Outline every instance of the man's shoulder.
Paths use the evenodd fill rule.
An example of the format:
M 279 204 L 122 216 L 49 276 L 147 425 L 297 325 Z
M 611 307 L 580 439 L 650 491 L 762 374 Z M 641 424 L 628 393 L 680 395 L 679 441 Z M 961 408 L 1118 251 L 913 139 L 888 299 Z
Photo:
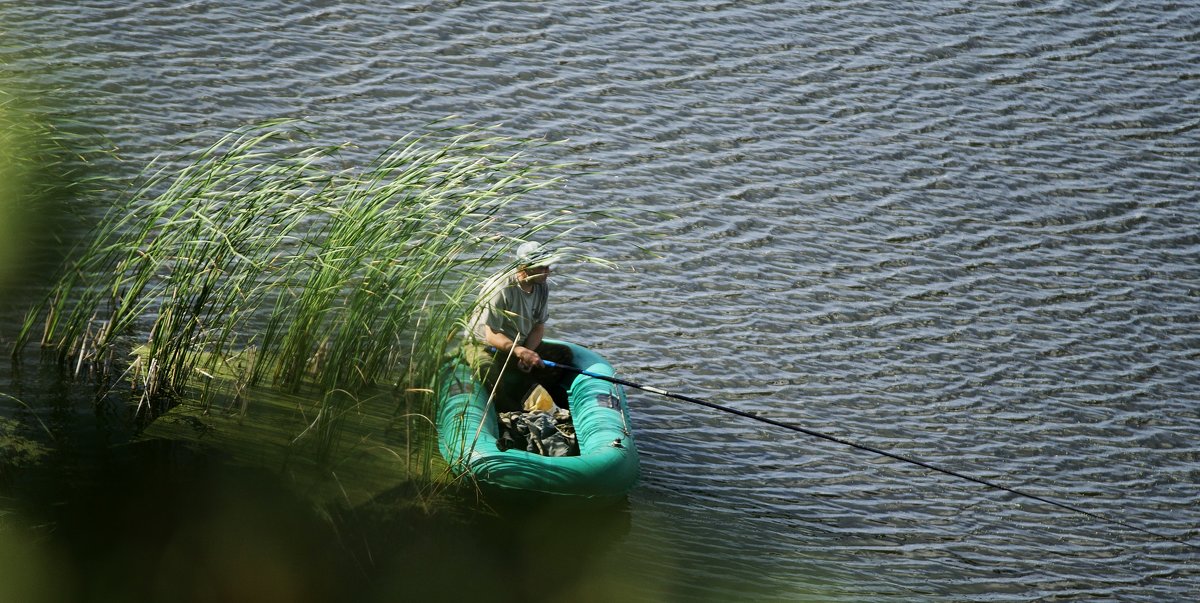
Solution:
M 484 284 L 482 290 L 486 296 L 494 296 L 517 284 L 515 275 L 500 273 L 489 278 Z

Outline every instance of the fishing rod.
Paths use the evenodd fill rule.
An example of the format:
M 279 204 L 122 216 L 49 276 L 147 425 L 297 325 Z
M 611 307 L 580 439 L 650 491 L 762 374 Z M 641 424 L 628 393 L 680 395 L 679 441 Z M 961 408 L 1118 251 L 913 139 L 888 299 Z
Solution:
M 551 368 L 560 368 L 594 378 L 707 407 L 712 409 L 761 422 L 879 455 L 1012 494 L 1044 503 L 1107 523 L 1115 525 L 1199 550 L 1200 546 L 1186 540 L 1137 526 L 1121 520 L 1112 518 L 1065 503 L 1005 486 L 986 479 L 976 477 L 953 470 L 940 467 L 920 460 L 841 438 L 815 430 L 750 413 L 697 398 L 667 391 L 657 387 L 640 384 L 616 377 L 599 374 L 575 367 L 543 360 L 544 365 Z

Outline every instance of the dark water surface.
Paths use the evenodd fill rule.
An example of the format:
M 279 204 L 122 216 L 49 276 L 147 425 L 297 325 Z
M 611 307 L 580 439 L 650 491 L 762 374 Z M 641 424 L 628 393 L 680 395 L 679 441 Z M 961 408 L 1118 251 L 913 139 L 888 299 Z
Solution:
M 575 205 L 609 210 L 623 218 L 593 225 L 613 239 L 588 251 L 619 263 L 620 271 L 567 265 L 557 272 L 552 333 L 593 346 L 631 379 L 766 415 L 1044 495 L 1182 539 L 1200 542 L 1200 138 L 1200 8 L 1173 2 L 655 2 L 182 2 L 20 2 L 0 1 L 0 67 L 71 101 L 138 167 L 180 140 L 274 117 L 304 117 L 371 152 L 432 120 L 453 114 L 515 136 L 566 139 L 538 159 L 582 163 L 587 171 L 528 199 L 529 207 Z M 1200 553 L 1179 545 L 860 452 L 643 393 L 630 392 L 643 458 L 643 481 L 630 497 L 628 534 L 607 553 L 607 573 L 645 600 L 997 601 L 1191 601 L 1200 591 Z M 493 570 L 514 562 L 500 553 L 474 559 Z

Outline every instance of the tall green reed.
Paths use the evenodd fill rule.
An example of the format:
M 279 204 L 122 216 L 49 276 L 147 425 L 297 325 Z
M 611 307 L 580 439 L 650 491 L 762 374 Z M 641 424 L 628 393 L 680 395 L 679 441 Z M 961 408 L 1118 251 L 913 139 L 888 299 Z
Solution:
M 368 396 L 394 395 L 403 414 L 430 417 L 440 364 L 476 303 L 475 289 L 487 270 L 502 263 L 516 243 L 537 234 L 544 240 L 565 236 L 582 217 L 569 211 L 514 212 L 512 201 L 556 181 L 544 175 L 548 169 L 525 159 L 525 153 L 540 143 L 499 137 L 486 130 L 441 125 L 404 138 L 362 168 L 345 166 L 346 145 L 316 146 L 295 121 L 277 121 L 234 131 L 194 156 L 184 169 L 146 171 L 142 184 L 113 208 L 40 306 L 30 311 L 17 343 L 18 349 L 35 338 L 61 362 L 95 379 L 129 378 L 140 392 L 139 409 L 157 414 L 190 389 L 207 394 L 216 374 L 231 375 L 236 390 L 252 385 L 268 385 L 312 394 L 315 401 L 309 426 L 296 439 L 313 441 L 321 457 L 336 451 L 341 422 Z M 416 453 L 417 463 L 428 466 L 432 445 Z M 244 367 L 229 362 L 233 357 L 251 359 Z

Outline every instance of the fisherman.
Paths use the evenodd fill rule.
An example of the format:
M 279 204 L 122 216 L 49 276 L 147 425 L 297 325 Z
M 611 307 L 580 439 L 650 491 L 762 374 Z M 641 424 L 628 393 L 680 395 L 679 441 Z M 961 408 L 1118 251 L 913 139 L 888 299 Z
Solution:
M 489 392 L 495 391 L 496 409 L 501 412 L 519 410 L 526 395 L 539 384 L 552 396 L 559 407 L 567 408 L 567 395 L 562 383 L 560 370 L 546 367 L 544 360 L 570 365 L 572 352 L 565 345 L 544 342 L 545 326 L 549 316 L 548 306 L 550 287 L 548 281 L 552 262 L 558 258 L 535 242 L 526 242 L 517 247 L 516 273 L 505 271 L 488 280 L 482 289 L 480 303 L 470 323 L 465 351 L 468 362 Z

